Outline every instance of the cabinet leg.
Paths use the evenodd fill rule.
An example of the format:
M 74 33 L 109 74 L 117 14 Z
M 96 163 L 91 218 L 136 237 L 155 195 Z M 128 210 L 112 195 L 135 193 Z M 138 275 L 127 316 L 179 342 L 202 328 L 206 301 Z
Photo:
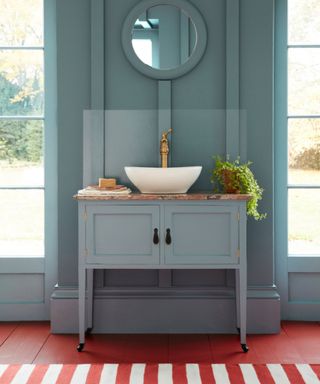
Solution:
M 235 289 L 236 307 L 236 327 L 239 333 L 240 333 L 240 295 L 239 276 L 239 269 L 236 269 L 235 272 Z
M 86 275 L 86 271 L 84 267 L 80 266 L 79 267 L 79 277 L 78 275 L 79 280 L 78 284 L 79 288 L 79 344 L 77 348 L 77 349 L 80 353 L 83 350 L 85 342 L 85 295 Z
M 249 350 L 246 343 L 246 331 L 247 325 L 246 327 L 247 317 L 247 277 L 246 268 L 243 267 L 239 269 L 239 294 L 240 298 L 239 299 L 239 311 L 240 319 L 239 317 L 240 323 L 240 340 L 241 346 L 243 351 L 246 352 Z
M 93 280 L 94 270 L 92 269 L 88 269 L 87 272 L 87 295 L 88 293 L 87 300 L 87 329 L 86 333 L 90 335 L 93 325 Z

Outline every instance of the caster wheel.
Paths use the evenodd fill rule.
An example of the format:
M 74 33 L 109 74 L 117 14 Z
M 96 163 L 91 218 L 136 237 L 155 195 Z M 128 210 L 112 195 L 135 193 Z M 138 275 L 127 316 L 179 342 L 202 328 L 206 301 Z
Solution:
M 80 352 L 83 350 L 85 344 L 84 343 L 80 343 L 77 347 L 77 351 Z
M 244 353 L 245 351 L 245 353 L 249 351 L 249 349 L 247 345 L 248 344 L 241 344 L 241 346 Z
M 86 332 L 86 336 L 87 335 L 91 334 L 92 328 L 90 327 L 91 328 L 87 328 Z

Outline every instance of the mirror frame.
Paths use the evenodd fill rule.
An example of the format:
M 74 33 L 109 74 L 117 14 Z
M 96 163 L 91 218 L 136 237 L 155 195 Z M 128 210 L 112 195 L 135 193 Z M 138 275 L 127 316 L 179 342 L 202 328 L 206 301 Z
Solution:
M 134 68 L 143 74 L 149 77 L 160 80 L 168 80 L 180 77 L 193 69 L 201 59 L 205 51 L 207 42 L 207 32 L 205 23 L 202 16 L 196 8 L 186 0 L 143 0 L 136 5 L 129 13 L 124 22 L 122 30 L 122 47 L 127 58 Z M 136 54 L 133 48 L 132 41 L 132 31 L 134 24 L 141 14 L 147 9 L 159 5 L 168 5 L 175 6 L 186 12 L 194 24 L 196 32 L 196 42 L 195 47 L 189 59 L 178 67 L 170 69 L 159 69 L 149 66 L 141 61 Z

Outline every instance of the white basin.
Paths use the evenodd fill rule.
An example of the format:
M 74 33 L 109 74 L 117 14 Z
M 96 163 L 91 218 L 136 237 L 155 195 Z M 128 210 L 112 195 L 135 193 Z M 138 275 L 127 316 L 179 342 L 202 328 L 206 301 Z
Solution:
M 189 167 L 172 167 L 166 168 L 144 167 L 125 167 L 125 171 L 130 181 L 143 193 L 170 194 L 177 193 L 186 193 L 200 175 L 203 166 L 191 166 Z

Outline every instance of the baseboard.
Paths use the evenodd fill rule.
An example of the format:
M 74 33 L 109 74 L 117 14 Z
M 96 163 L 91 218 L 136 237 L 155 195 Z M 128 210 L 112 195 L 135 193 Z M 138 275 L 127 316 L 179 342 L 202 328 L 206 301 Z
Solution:
M 37 303 L 27 302 L 25 303 L 0 303 L 0 321 L 38 321 L 49 320 L 48 306 L 43 303 Z
M 319 322 L 320 316 L 320 300 L 314 301 L 291 301 L 287 303 L 286 314 L 286 320 L 299 321 L 315 321 Z
M 174 290 L 170 289 L 145 290 L 133 289 L 104 289 L 96 290 L 94 301 L 94 312 L 93 333 L 232 333 L 236 332 L 235 302 L 234 291 L 227 288 L 206 290 L 202 289 L 191 290 L 185 289 Z M 248 316 L 247 329 L 248 333 L 278 333 L 280 329 L 280 299 L 274 287 L 248 287 Z M 56 287 L 51 299 L 51 327 L 52 333 L 78 333 L 78 292 L 76 288 Z

